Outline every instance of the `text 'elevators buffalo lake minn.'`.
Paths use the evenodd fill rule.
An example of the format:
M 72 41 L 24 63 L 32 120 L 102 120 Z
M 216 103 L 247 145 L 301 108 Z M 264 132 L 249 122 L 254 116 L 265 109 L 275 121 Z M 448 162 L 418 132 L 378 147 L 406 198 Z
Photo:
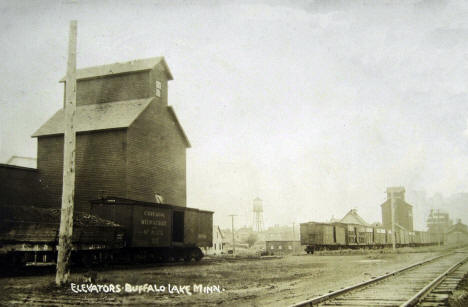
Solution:
M 168 283 L 167 285 L 147 284 L 149 283 L 135 285 L 127 283 L 123 284 L 103 284 L 85 283 L 79 284 L 71 283 L 70 286 L 71 290 L 75 293 L 150 293 L 161 294 L 165 293 L 169 294 L 186 295 L 191 295 L 196 293 L 205 294 L 221 293 L 226 290 L 219 285 L 205 285 L 201 284 L 185 285 L 177 285 Z

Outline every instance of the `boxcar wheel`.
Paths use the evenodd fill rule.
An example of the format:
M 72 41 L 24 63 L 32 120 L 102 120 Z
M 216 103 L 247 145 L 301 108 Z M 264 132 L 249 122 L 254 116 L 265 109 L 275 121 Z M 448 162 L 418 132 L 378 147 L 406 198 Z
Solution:
M 202 252 L 199 248 L 195 248 L 197 249 L 193 249 L 190 253 L 190 258 L 195 260 L 196 261 L 200 261 L 203 257 L 204 256 Z

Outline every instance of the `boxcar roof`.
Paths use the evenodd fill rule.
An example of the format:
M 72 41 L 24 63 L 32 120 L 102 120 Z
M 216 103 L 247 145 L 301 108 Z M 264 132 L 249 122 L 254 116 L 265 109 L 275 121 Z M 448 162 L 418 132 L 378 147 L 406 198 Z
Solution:
M 152 207 L 165 208 L 185 210 L 192 210 L 201 212 L 214 213 L 213 211 L 205 210 L 194 208 L 188 207 L 184 207 L 168 204 L 162 204 L 150 202 L 141 201 L 129 199 L 118 197 L 109 196 L 100 199 L 90 200 L 88 201 L 92 204 L 104 204 L 127 205 L 140 205 Z
M 16 169 L 30 171 L 36 172 L 39 170 L 36 168 L 27 167 L 21 166 L 8 164 L 0 163 L 0 168 L 5 168 Z
M 75 121 L 76 132 L 80 132 L 124 128 L 129 127 L 134 121 L 146 108 L 154 98 L 146 98 L 137 100 L 123 101 L 77 106 Z M 60 109 L 44 124 L 31 136 L 36 137 L 50 135 L 64 134 L 64 114 L 63 109 Z

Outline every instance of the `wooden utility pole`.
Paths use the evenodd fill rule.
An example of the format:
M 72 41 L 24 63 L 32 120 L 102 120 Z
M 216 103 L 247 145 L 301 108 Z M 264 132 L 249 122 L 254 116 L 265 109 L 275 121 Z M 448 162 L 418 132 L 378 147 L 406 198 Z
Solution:
M 293 240 L 294 242 L 296 238 L 295 237 L 295 223 L 294 221 L 292 225 L 293 236 Z
M 65 126 L 64 137 L 64 153 L 63 176 L 63 185 L 60 226 L 56 278 L 56 285 L 61 286 L 68 282 L 70 271 L 70 265 L 72 245 L 74 200 L 75 180 L 75 148 L 76 138 L 75 127 L 76 99 L 76 56 L 77 34 L 77 21 L 71 21 L 70 24 L 67 71 L 66 80 L 64 112 L 64 122 Z
M 440 209 L 437 209 L 437 223 L 438 239 L 438 245 L 440 248 L 441 242 L 441 232 L 440 215 Z
M 392 246 L 394 252 L 396 249 L 396 243 L 395 222 L 395 211 L 394 196 L 393 192 L 390 192 L 391 202 L 391 211 L 392 229 Z
M 233 214 L 230 215 L 232 219 L 232 236 L 233 252 L 233 256 L 235 253 L 235 242 L 234 227 L 234 216 L 237 216 Z

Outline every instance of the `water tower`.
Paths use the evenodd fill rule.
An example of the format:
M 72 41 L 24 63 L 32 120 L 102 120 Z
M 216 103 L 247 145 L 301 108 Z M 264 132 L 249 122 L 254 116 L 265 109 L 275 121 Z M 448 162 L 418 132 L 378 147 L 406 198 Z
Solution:
M 254 231 L 259 232 L 263 231 L 263 201 L 259 198 L 258 197 L 253 200 L 253 227 Z

